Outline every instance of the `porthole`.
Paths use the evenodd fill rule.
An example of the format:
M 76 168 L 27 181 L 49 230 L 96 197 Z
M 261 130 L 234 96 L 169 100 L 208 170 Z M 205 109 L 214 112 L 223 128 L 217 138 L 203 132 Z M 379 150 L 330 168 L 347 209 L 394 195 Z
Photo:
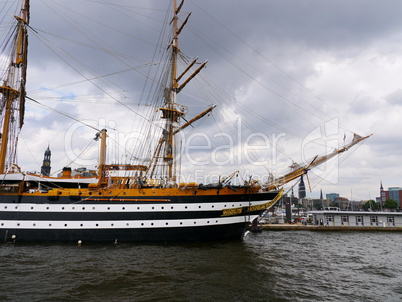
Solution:
M 123 192 L 123 195 L 126 195 L 126 192 Z
M 166 225 L 168 225 L 168 222 L 166 222 Z
M 67 224 L 64 224 L 65 227 L 67 227 Z
M 89 195 L 92 195 L 92 192 L 89 192 Z
M 141 223 L 141 226 L 144 226 L 144 223 Z
M 49 227 L 53 226 L 51 225 L 53 224 L 49 224 Z
M 6 209 L 7 209 L 7 206 L 3 207 Z
M 154 207 L 152 207 L 152 210 L 154 210 Z
M 172 209 L 174 209 L 173 205 L 171 208 Z
M 92 207 L 92 210 L 95 210 L 95 207 Z
M 129 226 L 129 223 L 126 223 L 126 226 Z
M 100 193 L 99 191 L 98 195 L 102 195 L 101 191 Z
M 214 208 L 214 205 L 212 205 L 212 208 Z
M 125 210 L 125 207 L 122 207 L 122 210 Z
M 49 210 L 49 207 L 46 207 L 47 210 Z
M 163 205 L 161 208 L 162 209 L 164 209 Z
M 75 210 L 75 207 L 72 207 L 72 210 Z
M 189 207 L 185 206 L 185 210 L 186 209 Z
M 110 207 L 108 207 L 107 210 L 110 210 Z
M 181 225 L 184 223 L 180 222 L 180 226 Z
M 85 210 L 85 207 L 82 207 L 82 210 Z
M 15 206 L 15 209 L 18 209 L 18 206 Z
M 211 222 L 207 221 L 207 225 L 208 224 Z
M 97 227 L 100 225 L 97 223 L 96 226 Z
M 155 223 L 151 223 L 151 226 L 155 225 L 153 224 Z
M 196 221 L 194 221 L 194 224 L 196 224 Z
M 33 223 L 34 228 L 36 225 L 36 223 Z
M 4 226 L 4 223 L 1 223 L 1 226 Z
M 80 224 L 81 227 L 83 227 L 83 224 Z
M 198 207 L 201 208 L 201 206 Z
M 35 207 L 31 207 L 31 210 L 35 209 L 33 208 Z
M 140 207 L 137 207 L 137 210 L 140 210 Z
M 112 226 L 114 226 L 113 222 L 111 225 Z
M 20 223 L 17 223 L 17 226 L 20 226 Z
M 66 208 L 62 207 L 62 211 L 63 210 Z

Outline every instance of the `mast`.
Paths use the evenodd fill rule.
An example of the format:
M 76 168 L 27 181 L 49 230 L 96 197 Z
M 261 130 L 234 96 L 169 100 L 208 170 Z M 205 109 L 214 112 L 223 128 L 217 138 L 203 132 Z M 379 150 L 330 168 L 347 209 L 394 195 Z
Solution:
M 12 51 L 10 57 L 10 63 L 7 69 L 7 74 L 5 79 L 3 79 L 3 83 L 0 87 L 0 92 L 2 95 L 1 103 L 2 109 L 2 122 L 0 154 L 0 173 L 6 173 L 7 169 L 14 163 L 16 154 L 16 133 L 22 126 L 24 118 L 25 97 L 26 93 L 25 89 L 27 64 L 28 40 L 27 29 L 29 22 L 29 1 L 25 0 L 21 12 L 20 17 L 16 16 L 17 24 L 16 34 L 12 43 Z M 9 142 L 14 137 L 15 142 Z
M 205 66 L 207 62 L 201 63 L 199 67 L 181 84 L 178 83 L 197 61 L 197 59 L 193 60 L 183 72 L 178 77 L 178 59 L 180 51 L 179 47 L 178 38 L 180 33 L 187 22 L 191 13 L 186 18 L 179 28 L 178 15 L 183 5 L 184 0 L 177 6 L 177 0 L 173 0 L 173 17 L 171 21 L 172 27 L 172 39 L 169 47 L 171 52 L 170 57 L 169 81 L 166 88 L 165 101 L 164 107 L 159 109 L 162 113 L 161 118 L 165 120 L 165 125 L 160 139 L 153 155 L 148 169 L 150 172 L 149 177 L 153 178 L 160 159 L 163 161 L 166 168 L 162 176 L 166 177 L 166 181 L 175 183 L 177 178 L 176 174 L 175 163 L 176 147 L 174 138 L 177 133 L 208 113 L 215 107 L 214 105 L 191 120 L 181 127 L 179 127 L 180 120 L 184 117 L 186 107 L 177 103 L 177 95 Z

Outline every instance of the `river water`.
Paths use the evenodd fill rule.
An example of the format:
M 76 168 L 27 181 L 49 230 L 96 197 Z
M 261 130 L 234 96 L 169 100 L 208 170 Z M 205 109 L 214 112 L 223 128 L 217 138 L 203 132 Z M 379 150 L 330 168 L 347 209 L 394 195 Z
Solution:
M 223 242 L 166 244 L 112 244 L 108 245 L 84 244 L 80 246 L 73 244 L 0 244 L 0 301 L 228 301 L 402 301 L 402 233 L 366 232 L 329 232 L 287 231 L 282 232 L 264 231 L 249 234 L 243 242 Z

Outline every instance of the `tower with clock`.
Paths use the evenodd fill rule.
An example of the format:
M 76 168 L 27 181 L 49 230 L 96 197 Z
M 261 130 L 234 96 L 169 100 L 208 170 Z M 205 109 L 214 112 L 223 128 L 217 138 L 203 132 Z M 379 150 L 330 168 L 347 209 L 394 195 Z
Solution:
M 50 157 L 51 159 L 51 152 L 49 146 L 48 147 L 44 154 L 43 164 L 41 168 L 41 174 L 44 176 L 49 176 L 50 174 L 51 168 L 50 164 L 51 162 Z

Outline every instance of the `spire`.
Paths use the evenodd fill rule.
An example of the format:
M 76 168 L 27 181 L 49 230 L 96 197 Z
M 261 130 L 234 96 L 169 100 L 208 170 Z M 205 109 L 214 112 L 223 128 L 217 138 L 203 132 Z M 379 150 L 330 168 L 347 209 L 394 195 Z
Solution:
M 384 191 L 383 190 L 382 180 L 380 183 L 380 191 Z
M 299 185 L 299 198 L 301 199 L 306 197 L 306 193 L 305 184 L 303 179 L 303 175 L 301 175 L 301 179 Z
M 323 200 L 323 196 L 322 189 L 320 191 L 320 200 Z
M 44 176 L 50 176 L 51 166 L 50 167 L 51 161 L 51 156 L 50 145 L 47 146 L 49 147 L 45 150 L 44 155 L 43 164 L 41 168 L 41 174 Z

